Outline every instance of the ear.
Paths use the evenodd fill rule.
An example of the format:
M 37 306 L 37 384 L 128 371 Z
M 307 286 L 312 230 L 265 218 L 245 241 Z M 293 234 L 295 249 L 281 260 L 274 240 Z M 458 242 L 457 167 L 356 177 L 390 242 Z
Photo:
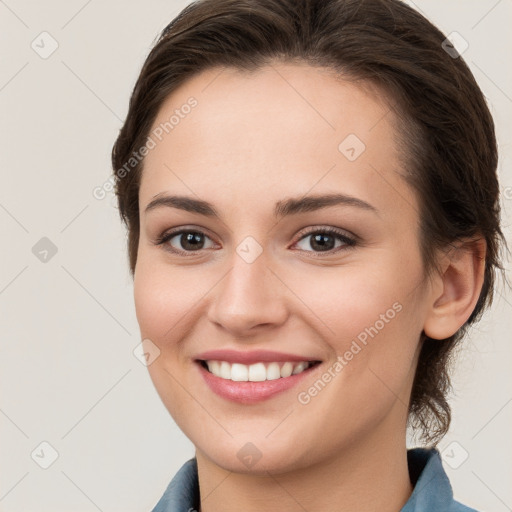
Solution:
M 445 339 L 453 335 L 466 322 L 473 311 L 479 297 L 484 280 L 486 245 L 485 238 L 474 238 L 454 244 L 456 245 L 441 257 L 441 271 L 432 278 L 432 285 L 424 327 L 424 331 L 427 336 L 434 339 Z

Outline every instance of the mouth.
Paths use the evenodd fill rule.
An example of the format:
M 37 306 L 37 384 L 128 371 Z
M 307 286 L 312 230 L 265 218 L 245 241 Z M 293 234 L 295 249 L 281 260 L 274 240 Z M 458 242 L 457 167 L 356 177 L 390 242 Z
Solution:
M 294 362 L 290 361 L 280 362 L 276 361 L 268 362 L 258 362 L 253 364 L 231 363 L 227 361 L 217 360 L 197 360 L 198 363 L 207 371 L 218 378 L 235 382 L 257 382 L 270 381 L 289 378 L 293 375 L 298 375 L 315 366 L 321 363 L 321 361 L 306 361 Z
M 196 367 L 210 390 L 223 399 L 241 404 L 252 404 L 260 402 L 291 389 L 310 374 L 323 362 L 319 360 L 307 360 L 291 354 L 286 355 L 280 354 L 259 352 L 260 355 L 237 352 L 217 351 L 203 355 L 201 359 L 195 359 Z M 230 361 L 222 359 L 222 355 Z

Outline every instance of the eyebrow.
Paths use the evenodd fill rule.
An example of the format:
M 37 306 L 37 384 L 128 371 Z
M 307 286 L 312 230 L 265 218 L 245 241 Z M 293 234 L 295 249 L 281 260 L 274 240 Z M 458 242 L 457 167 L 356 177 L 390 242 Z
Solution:
M 358 198 L 344 194 L 328 194 L 326 195 L 311 195 L 302 197 L 285 199 L 276 203 L 274 209 L 274 217 L 279 218 L 322 209 L 339 205 L 354 207 L 372 212 L 378 215 L 378 210 L 372 205 Z M 153 200 L 146 206 L 145 213 L 161 207 L 165 207 L 174 208 L 201 215 L 208 217 L 220 219 L 221 216 L 212 204 L 206 201 L 186 196 L 157 194 Z

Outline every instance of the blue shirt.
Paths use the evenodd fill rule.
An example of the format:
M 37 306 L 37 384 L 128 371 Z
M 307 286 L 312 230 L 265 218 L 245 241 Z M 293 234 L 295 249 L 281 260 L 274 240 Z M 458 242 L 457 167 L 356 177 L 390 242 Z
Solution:
M 443 468 L 440 455 L 437 449 L 414 448 L 407 451 L 408 466 L 411 482 L 414 487 L 412 494 L 400 512 L 478 512 L 454 500 L 453 493 L 449 480 Z M 168 486 L 163 495 L 151 512 L 191 512 L 199 510 L 200 498 L 196 458 L 192 458 L 181 467 Z

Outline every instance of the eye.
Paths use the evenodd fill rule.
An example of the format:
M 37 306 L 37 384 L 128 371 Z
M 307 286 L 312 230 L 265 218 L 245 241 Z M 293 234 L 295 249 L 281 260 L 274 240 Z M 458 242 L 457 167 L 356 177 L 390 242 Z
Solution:
M 303 251 L 317 253 L 335 253 L 341 250 L 347 249 L 356 245 L 356 239 L 349 236 L 342 231 L 331 227 L 323 228 L 314 227 L 309 229 L 306 233 L 302 233 L 302 237 L 294 245 L 304 244 L 299 248 Z M 204 249 L 212 248 L 213 244 L 208 247 L 204 240 L 212 240 L 205 233 L 199 230 L 181 228 L 181 229 L 165 233 L 159 236 L 155 242 L 156 245 L 164 245 L 165 250 L 179 255 L 192 256 Z M 306 242 L 307 238 L 310 238 L 310 242 Z M 313 251 L 307 249 L 308 245 Z M 336 241 L 340 242 L 336 247 Z
M 335 253 L 341 250 L 356 246 L 356 240 L 348 236 L 343 232 L 334 228 L 328 228 L 311 228 L 296 244 L 304 243 L 300 250 L 305 250 L 306 252 Z M 341 242 L 336 248 L 336 242 L 337 240 Z M 308 245 L 313 251 L 306 250 Z M 307 241 L 308 237 L 311 240 Z
M 205 239 L 211 240 L 206 234 L 200 231 L 189 229 L 180 229 L 182 230 L 165 233 L 158 238 L 155 243 L 158 245 L 165 245 L 165 249 L 174 253 L 187 255 L 187 253 L 193 253 L 205 249 Z M 176 239 L 174 243 L 172 239 Z

